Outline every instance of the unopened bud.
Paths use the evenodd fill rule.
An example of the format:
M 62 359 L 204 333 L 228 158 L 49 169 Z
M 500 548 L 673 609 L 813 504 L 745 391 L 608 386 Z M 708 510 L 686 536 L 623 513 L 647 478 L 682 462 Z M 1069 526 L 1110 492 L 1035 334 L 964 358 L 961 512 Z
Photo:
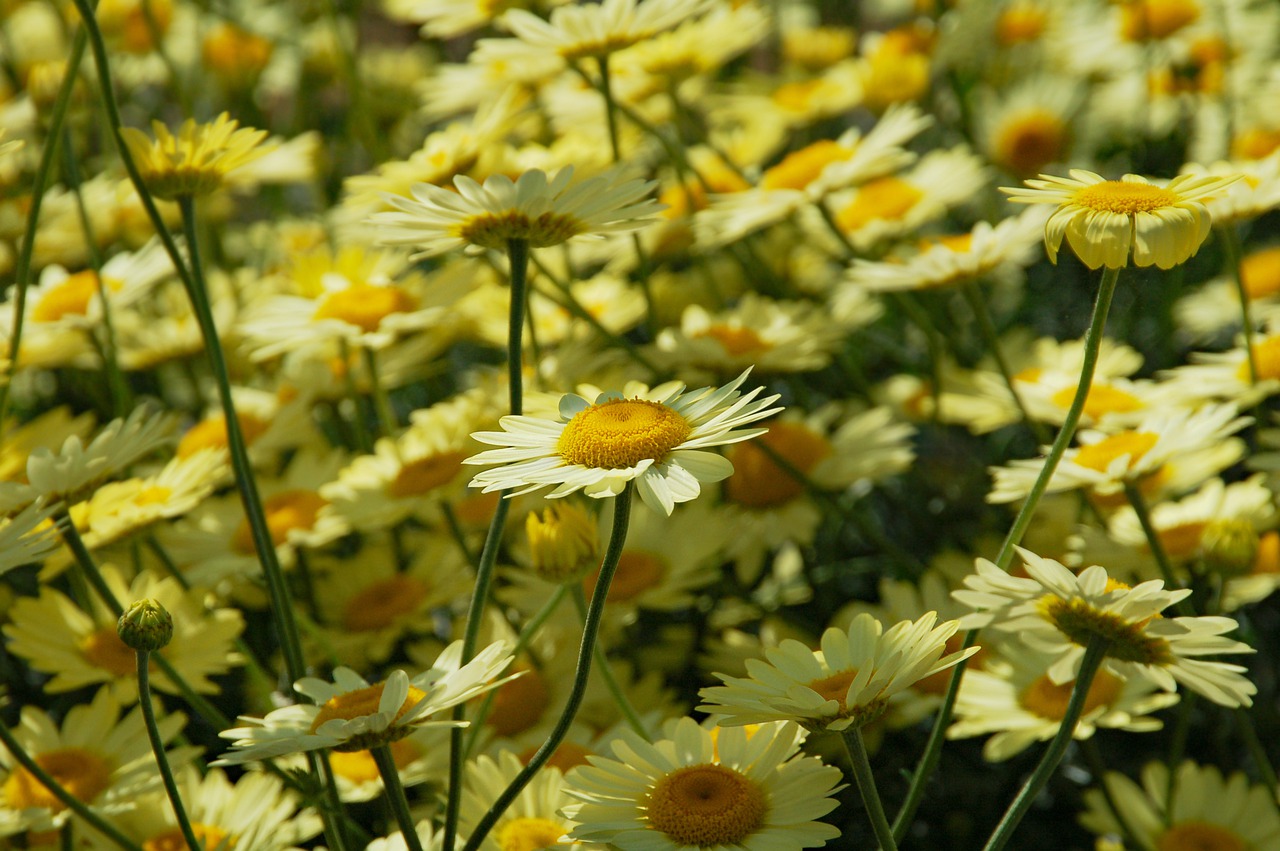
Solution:
M 1259 546 L 1259 537 L 1251 522 L 1244 520 L 1221 520 L 1208 524 L 1201 537 L 1201 553 L 1207 570 L 1220 573 L 1226 576 L 1238 576 L 1248 573 L 1252 568 Z
M 531 568 L 540 577 L 553 583 L 566 583 L 578 580 L 597 563 L 598 541 L 595 523 L 585 511 L 572 503 L 560 503 L 547 508 L 540 518 L 536 512 L 530 512 L 526 521 L 526 533 L 529 541 Z
M 150 598 L 134 602 L 118 619 L 117 630 L 118 636 L 125 645 L 137 651 L 154 652 L 166 646 L 171 640 L 173 633 L 173 620 L 168 611 L 158 602 Z

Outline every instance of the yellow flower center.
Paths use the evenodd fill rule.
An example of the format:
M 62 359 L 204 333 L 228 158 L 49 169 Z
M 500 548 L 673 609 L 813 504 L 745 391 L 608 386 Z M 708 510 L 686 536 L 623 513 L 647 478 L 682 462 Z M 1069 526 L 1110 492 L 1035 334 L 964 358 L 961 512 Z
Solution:
M 429 588 L 420 580 L 400 573 L 390 578 L 374 582 L 362 589 L 347 601 L 343 609 L 342 622 L 346 630 L 355 632 L 376 630 L 388 625 L 396 619 L 414 612 L 427 596 Z
M 807 687 L 818 693 L 825 700 L 835 700 L 839 705 L 842 712 L 847 710 L 846 700 L 849 687 L 857 675 L 857 670 L 849 670 L 841 671 L 826 677 L 817 679 L 807 683 Z
M 1143 406 L 1142 401 L 1134 395 L 1104 383 L 1095 382 L 1090 388 L 1084 407 L 1085 414 L 1090 418 L 1097 419 L 1108 413 L 1126 413 L 1140 410 Z M 1051 397 L 1051 402 L 1065 411 L 1070 407 L 1076 392 L 1076 386 L 1062 388 Z
M 871 181 L 861 187 L 852 201 L 837 214 L 837 223 L 845 231 L 855 231 L 876 220 L 899 220 L 924 197 L 923 192 L 904 180 L 890 176 Z
M 1162 833 L 1156 840 L 1156 851 L 1246 851 L 1253 846 L 1233 831 L 1219 825 L 1196 821 L 1187 821 L 1174 825 Z
M 831 80 L 824 78 L 786 83 L 777 87 L 771 95 L 772 101 L 783 110 L 803 114 L 810 113 L 823 98 L 838 98 L 842 93 L 840 87 Z M 792 186 L 787 188 L 801 188 Z
M 1253 357 L 1257 371 L 1258 380 L 1280 379 L 1280 335 L 1265 338 L 1252 347 Z M 1248 382 L 1250 376 L 1248 359 L 1244 359 L 1237 369 L 1237 377 L 1242 381 Z
M 360 328 L 367 333 L 375 332 L 385 318 L 393 314 L 411 312 L 417 307 L 414 299 L 407 293 L 395 286 L 378 286 L 363 284 L 357 284 L 328 294 L 322 301 L 313 316 L 314 320 L 336 319 Z
M 567 832 L 563 826 L 548 819 L 533 817 L 519 817 L 509 820 L 497 833 L 497 841 L 500 851 L 539 851 L 557 846 L 557 841 Z
M 286 543 L 290 531 L 309 530 L 314 526 L 320 511 L 330 503 L 314 491 L 298 489 L 281 492 L 265 500 L 263 507 L 272 541 L 276 547 Z M 243 555 L 257 552 L 247 518 L 241 521 L 232 538 L 232 547 Z
M 1170 190 L 1149 184 L 1123 181 L 1105 181 L 1078 189 L 1073 199 L 1075 204 L 1095 210 L 1125 215 L 1147 212 L 1175 205 L 1179 200 L 1179 196 Z
M 926 251 L 936 246 L 940 246 L 954 253 L 969 253 L 972 248 L 972 233 L 963 233 L 931 237 L 920 241 L 920 251 Z
M 1258 299 L 1280 294 L 1280 246 L 1253 251 L 1242 259 L 1240 268 L 1242 283 L 1249 299 Z
M 921 52 L 882 47 L 870 56 L 863 76 L 864 96 L 864 106 L 876 112 L 881 112 L 892 104 L 920 99 L 929 89 L 931 69 L 929 56 Z
M 233 85 L 243 85 L 254 81 L 269 62 L 273 51 L 273 45 L 271 41 L 242 29 L 228 22 L 223 22 L 214 26 L 204 38 L 201 51 L 204 64 L 220 79 Z
M 223 415 L 217 415 L 201 421 L 186 432 L 178 443 L 175 454 L 179 458 L 188 458 L 204 448 L 227 448 L 226 424 Z M 251 444 L 267 430 L 269 423 L 245 412 L 238 412 L 237 417 L 243 435 L 247 445 Z
M 136 675 L 136 658 L 135 651 L 124 644 L 117 634 L 116 626 L 112 625 L 98 629 L 84 636 L 79 643 L 80 652 L 86 661 L 94 667 L 108 672 L 118 677 L 130 677 Z
M 646 460 L 658 462 L 688 438 L 693 430 L 687 420 L 674 410 L 660 403 L 641 399 L 611 399 L 580 411 L 569 421 L 557 442 L 557 452 L 567 464 L 604 469 L 628 469 Z
M 993 159 L 1013 173 L 1021 177 L 1038 174 L 1050 163 L 1062 161 L 1068 136 L 1068 126 L 1061 117 L 1046 109 L 1033 109 L 1015 116 L 998 128 L 993 141 Z
M 1200 521 L 1189 521 L 1157 531 L 1162 546 L 1168 556 L 1174 559 L 1183 560 L 1191 558 L 1197 555 L 1207 524 Z
M 1280 572 L 1280 533 L 1272 531 L 1260 536 L 1254 562 L 1250 572 L 1256 575 L 1275 574 Z
M 833 453 L 833 448 L 827 439 L 800 423 L 780 422 L 771 425 L 769 431 L 752 442 L 734 444 L 729 450 L 728 457 L 734 466 L 734 475 L 724 482 L 723 492 L 726 499 L 752 509 L 763 509 L 782 505 L 801 495 L 804 490 L 803 484 L 777 464 L 765 450 L 771 450 L 791 466 L 807 475 L 823 460 Z
M 311 724 L 310 732 L 314 734 L 324 724 L 333 720 L 351 720 L 377 713 L 386 682 L 380 682 L 373 685 L 334 696 L 325 702 Z M 364 733 L 353 736 L 346 741 L 332 747 L 339 752 L 351 752 L 370 749 L 375 746 L 392 742 L 409 734 L 412 730 L 410 726 L 399 727 L 391 726 L 386 730 L 373 733 Z M 395 714 L 396 721 L 426 696 L 425 692 L 413 686 L 409 686 L 407 696 Z
M 348 780 L 353 783 L 368 783 L 380 779 L 380 773 L 370 751 L 364 750 L 347 752 L 330 752 L 329 757 L 330 766 L 335 774 Z M 403 769 L 422 755 L 422 751 L 410 739 L 401 739 L 388 744 L 394 763 L 398 768 Z
M 630 550 L 622 552 L 605 601 L 617 603 L 631 601 L 648 589 L 659 586 L 668 571 L 668 565 L 665 559 L 645 551 Z M 594 593 L 599 577 L 599 568 L 584 580 L 584 593 L 589 597 Z
M 1039 605 L 1042 615 L 1071 641 L 1079 646 L 1087 646 L 1092 637 L 1100 636 L 1108 640 L 1110 645 L 1105 655 L 1119 660 L 1149 665 L 1165 665 L 1172 661 L 1168 643 L 1160 638 L 1148 636 L 1144 633 L 1145 621 L 1135 622 L 1127 620 L 1112 612 L 1101 609 L 1081 598 L 1064 599 L 1051 594 L 1042 598 Z
M 1149 39 L 1164 39 L 1199 19 L 1200 7 L 1196 0 L 1129 0 L 1122 6 L 1121 34 L 1128 41 L 1141 41 Z
M 190 826 L 196 839 L 200 841 L 205 849 L 235 849 L 238 840 L 238 836 L 230 835 L 220 827 L 199 822 L 192 822 Z M 174 827 L 157 834 L 143 842 L 141 846 L 142 851 L 189 851 L 189 847 L 180 828 Z
M 468 455 L 464 452 L 455 451 L 438 453 L 405 463 L 387 487 L 388 496 L 399 499 L 423 495 L 452 481 L 462 468 L 462 462 Z
M 65 280 L 49 289 L 31 311 L 32 320 L 38 322 L 53 322 L 70 315 L 82 316 L 88 313 L 91 302 L 98 294 L 98 276 L 93 270 L 85 270 L 68 276 Z M 117 291 L 123 287 L 122 282 L 109 278 L 104 281 L 106 289 Z
M 995 27 L 995 38 L 1001 46 L 1008 47 L 1016 44 L 1034 42 L 1042 36 L 1048 22 L 1048 12 L 1034 3 L 1022 2 L 1012 4 L 999 14 Z
M 1018 697 L 1021 706 L 1041 718 L 1060 721 L 1065 717 L 1066 711 L 1075 683 L 1054 684 L 1046 675 L 1041 675 L 1029 684 Z M 1082 714 L 1087 714 L 1097 708 L 1113 704 L 1121 693 L 1123 681 L 1105 671 L 1099 670 L 1089 688 Z
M 505 250 L 509 240 L 516 239 L 526 240 L 531 247 L 543 247 L 562 243 L 585 231 L 583 223 L 573 217 L 553 212 L 546 212 L 534 217 L 515 210 L 500 213 L 485 213 L 474 215 L 456 227 L 455 232 L 458 237 L 474 245 L 494 249 Z
M 512 737 L 533 727 L 540 721 L 550 702 L 551 694 L 545 679 L 537 670 L 526 666 L 518 669 L 526 672 L 521 675 L 504 683 L 496 689 L 491 711 L 485 723 L 500 737 Z
M 68 747 L 33 755 L 34 761 L 64 789 L 80 801 L 90 803 L 110 785 L 111 766 L 103 757 L 85 748 Z M 56 813 L 65 809 L 65 805 L 45 786 L 23 767 L 16 766 L 5 782 L 4 794 L 7 807 L 13 810 L 36 808 L 46 809 Z
M 694 335 L 694 339 L 715 339 L 730 357 L 739 357 L 756 354 L 769 350 L 773 346 L 764 340 L 752 329 L 745 327 L 720 324 L 711 326 Z
M 1128 469 L 1132 469 L 1137 462 L 1158 442 L 1159 435 L 1147 432 L 1126 431 L 1103 439 L 1095 443 L 1080 447 L 1074 459 L 1074 464 L 1104 473 L 1116 459 L 1125 455 L 1129 456 Z
M 644 807 L 648 823 L 682 846 L 711 847 L 739 845 L 762 825 L 768 810 L 768 799 L 759 784 L 735 770 L 716 763 L 678 768 L 662 777 L 645 799 Z
M 806 147 L 788 154 L 784 159 L 764 172 L 760 182 L 760 187 L 767 190 L 788 189 L 802 190 L 819 177 L 828 165 L 850 159 L 854 152 L 853 148 L 844 146 L 832 140 L 819 140 Z
M 1280 148 L 1280 130 L 1276 130 L 1261 128 L 1251 128 L 1241 133 L 1233 139 L 1232 146 L 1233 158 L 1250 160 L 1263 159 Z

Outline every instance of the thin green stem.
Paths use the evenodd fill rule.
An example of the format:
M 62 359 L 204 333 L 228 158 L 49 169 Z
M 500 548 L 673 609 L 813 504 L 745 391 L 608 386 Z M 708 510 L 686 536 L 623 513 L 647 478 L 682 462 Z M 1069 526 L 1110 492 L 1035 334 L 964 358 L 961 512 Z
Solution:
M 1167 776 L 1164 802 L 1163 817 L 1166 825 L 1171 825 L 1173 808 L 1177 793 L 1177 769 L 1184 758 L 1191 727 L 1192 715 L 1197 698 L 1195 693 L 1185 692 L 1180 701 L 1170 744 L 1165 757 Z
M 1094 633 L 1085 651 L 1072 692 L 1058 730 L 1036 768 L 1020 790 L 985 846 L 983 851 L 998 851 L 1008 843 L 1020 822 L 1059 765 L 1073 736 L 1078 721 L 1083 711 L 1092 682 L 1106 655 L 1110 641 Z
M 1117 803 L 1106 781 L 1106 769 L 1101 752 L 1094 738 L 1092 737 L 1079 742 L 1080 748 L 1091 773 L 1097 782 L 1097 788 L 1112 817 L 1120 828 L 1120 832 L 1127 843 L 1136 847 L 1137 844 L 1132 830 L 1128 824 L 1122 809 Z
M 343 366 L 344 385 L 352 410 L 351 423 L 357 446 L 361 452 L 367 454 L 372 452 L 374 442 L 364 418 L 364 412 L 362 400 L 351 363 L 350 345 L 346 339 L 339 339 L 339 348 Z
M 1242 261 L 1242 249 L 1239 235 L 1233 223 L 1217 227 L 1217 231 L 1222 238 L 1226 264 L 1234 282 L 1241 307 L 1242 330 L 1246 354 L 1246 360 L 1251 385 L 1257 384 L 1259 374 L 1256 353 L 1254 349 L 1255 330 L 1251 313 L 1251 299 L 1244 282 L 1241 265 Z
M 388 745 L 382 744 L 370 749 L 384 784 L 388 801 L 409 851 L 423 851 L 423 847 L 419 838 L 393 756 Z
M 65 789 L 28 754 L 5 724 L 0 724 L 0 741 L 18 764 L 77 816 L 126 851 L 142 851 L 140 847 L 123 834 L 110 822 L 102 817 L 85 803 Z
M 574 676 L 566 704 L 557 722 L 535 754 L 497 799 L 477 824 L 465 846 L 464 851 L 476 851 L 497 821 L 524 788 L 553 755 L 567 734 L 585 695 L 606 598 L 624 547 L 629 524 L 633 487 L 630 482 L 614 500 L 614 516 L 610 539 L 601 567 L 596 587 L 587 610 Z
M 142 711 L 144 723 L 165 791 L 173 808 L 176 821 L 189 849 L 193 851 L 203 851 L 203 844 L 196 836 L 190 822 L 168 759 L 155 716 L 149 681 L 150 652 L 143 650 L 135 650 L 136 666 L 140 707 Z
M 998 330 L 995 325 L 986 301 L 976 282 L 969 281 L 961 289 L 975 316 L 980 331 L 990 350 L 1014 403 L 1038 444 L 1043 445 L 1049 441 L 1049 437 L 1043 425 L 1031 416 L 1016 387 L 1014 375 L 1001 346 Z
M 649 735 L 642 721 L 617 680 L 604 650 L 598 644 L 594 652 L 596 668 L 624 718 L 630 727 L 644 739 L 649 740 Z M 581 618 L 585 621 L 587 610 L 587 604 L 583 587 L 580 583 L 572 583 L 572 598 Z
M 841 732 L 841 737 L 850 760 L 855 780 L 881 851 L 896 851 L 897 845 L 883 808 L 876 786 L 869 759 L 860 729 L 856 727 L 851 727 Z
M 1183 587 L 1175 575 L 1172 564 L 1159 534 L 1154 525 L 1149 508 L 1139 486 L 1134 481 L 1124 480 L 1124 491 L 1129 504 L 1133 509 L 1146 538 L 1150 551 L 1158 566 L 1167 589 L 1172 590 Z M 1184 599 L 1175 604 L 1177 611 L 1183 615 L 1193 614 Z
M 379 371 L 377 351 L 370 347 L 363 347 L 361 351 L 368 374 L 373 402 L 380 432 L 383 436 L 394 437 L 398 429 L 398 422 L 388 394 L 381 380 Z
M 1265 746 L 1259 737 L 1249 712 L 1242 707 L 1237 707 L 1234 713 L 1235 721 L 1260 778 L 1269 791 L 1269 799 L 1274 807 L 1280 807 L 1279 787 L 1276 773 L 1268 757 Z
M 472 550 L 467 540 L 467 536 L 460 522 L 456 512 L 451 502 L 447 500 L 442 500 L 440 507 L 451 535 L 461 553 L 469 565 L 473 567 L 478 566 L 478 556 Z

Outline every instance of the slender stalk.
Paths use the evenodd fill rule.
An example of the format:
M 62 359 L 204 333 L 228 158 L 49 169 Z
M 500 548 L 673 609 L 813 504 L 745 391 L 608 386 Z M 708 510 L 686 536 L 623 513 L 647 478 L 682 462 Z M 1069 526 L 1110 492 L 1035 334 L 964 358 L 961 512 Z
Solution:
M 1108 268 L 1104 270 L 1085 337 L 1081 376 L 1075 395 L 1038 476 L 1001 545 L 995 563 L 1003 569 L 1007 568 L 1061 459 L 1073 437 L 1090 390 L 1108 315 L 1119 275 L 1119 268 Z M 945 697 L 936 715 L 925 750 L 920 759 L 894 824 L 895 835 L 902 838 L 923 798 L 925 784 L 936 767 L 953 710 L 967 660 L 963 660 L 954 667 Z M 963 641 L 966 648 L 976 643 L 977 630 L 970 630 Z
M 965 284 L 961 289 L 975 316 L 979 329 L 989 348 L 1017 409 L 1038 443 L 1042 445 L 1048 442 L 1048 435 L 1043 425 L 1031 416 L 1016 387 L 1013 373 L 1000 343 L 999 336 L 986 301 L 976 283 L 971 281 Z
M 1171 741 L 1166 753 L 1165 760 L 1167 775 L 1163 813 L 1163 819 L 1166 825 L 1172 825 L 1173 806 L 1177 795 L 1177 769 L 1185 756 L 1190 730 L 1193 710 L 1198 696 L 1192 692 L 1186 692 L 1181 699 Z
M 444 499 L 440 506 L 450 533 L 467 563 L 473 567 L 478 567 L 478 556 L 472 550 L 467 540 L 466 534 L 450 501 Z
M 520 415 L 523 409 L 523 383 L 522 338 L 526 305 L 530 246 L 526 239 L 509 239 L 507 247 L 510 294 L 507 353 L 509 405 L 511 415 Z M 484 543 L 477 568 L 476 583 L 465 624 L 460 664 L 466 664 L 474 655 L 484 612 L 488 602 L 497 556 L 510 506 L 504 492 L 499 500 Z M 462 728 L 456 727 L 450 733 L 449 785 L 447 794 L 442 847 L 452 849 L 457 835 L 458 816 L 461 802 L 461 785 L 465 743 Z M 455 721 L 465 720 L 465 706 L 458 704 L 451 715 Z
M 604 650 L 598 644 L 594 652 L 596 668 L 624 718 L 632 729 L 644 739 L 649 740 L 649 735 L 639 715 L 621 687 L 616 678 Z M 587 610 L 587 603 L 582 584 L 574 583 L 572 587 L 572 598 L 581 618 L 585 621 Z
M 1274 807 L 1280 807 L 1280 797 L 1278 797 L 1278 785 L 1276 772 L 1270 762 L 1264 745 L 1259 736 L 1248 711 L 1239 706 L 1233 713 L 1242 737 L 1260 778 L 1269 791 L 1269 798 Z
M 424 851 L 419 838 L 393 756 L 388 745 L 383 744 L 372 748 L 370 750 L 384 783 L 388 801 L 409 851 Z
M 1183 587 L 1174 574 L 1173 567 L 1160 537 L 1154 525 L 1149 508 L 1139 486 L 1134 482 L 1126 480 L 1124 484 L 1124 491 L 1127 499 L 1133 509 L 1147 540 L 1148 546 L 1161 572 L 1166 588 L 1175 589 Z M 1179 614 L 1188 615 L 1192 614 L 1184 599 L 1174 605 Z
M 878 793 L 860 728 L 851 727 L 841 732 L 841 737 L 851 762 L 855 779 L 879 846 L 882 851 L 896 851 L 897 846 L 892 829 L 888 822 Z
M 1024 784 L 985 846 L 983 851 L 998 851 L 1008 843 L 1021 820 L 1060 763 L 1071 740 L 1095 675 L 1099 669 L 1109 646 L 1109 640 L 1095 633 L 1086 648 L 1068 704 L 1058 730 L 1036 768 Z
M 136 666 L 140 706 L 148 736 L 164 787 L 174 811 L 175 819 L 189 849 L 193 851 L 203 851 L 203 843 L 196 837 L 185 808 L 165 750 L 156 719 L 150 690 L 149 677 L 150 652 L 136 649 Z
M 1259 374 L 1254 346 L 1255 331 L 1251 312 L 1251 300 L 1244 283 L 1241 266 L 1242 256 L 1240 237 L 1234 225 L 1228 224 L 1216 228 L 1222 239 L 1226 257 L 1225 261 L 1234 282 L 1241 306 L 1242 329 L 1251 386 L 1257 384 Z
M 1132 830 L 1128 824 L 1121 807 L 1117 803 L 1106 781 L 1106 769 L 1101 752 L 1094 738 L 1089 738 L 1079 742 L 1081 752 L 1084 756 L 1090 771 L 1097 782 L 1097 787 L 1112 817 L 1119 826 L 1121 835 L 1128 844 L 1136 847 L 1137 843 Z
M 560 717 L 542 745 L 477 824 L 465 846 L 464 851 L 476 851 L 502 814 L 553 755 L 568 732 L 585 695 L 605 600 L 624 547 L 629 524 L 630 510 L 634 487 L 629 483 L 614 500 L 614 514 L 610 540 L 602 563 L 598 580 L 585 619 L 582 639 L 568 699 Z
M 380 379 L 377 354 L 375 350 L 369 347 L 363 347 L 362 353 L 369 378 L 373 402 L 379 428 L 383 436 L 394 437 L 398 428 L 397 420 L 387 392 Z
M 126 851 L 142 851 L 142 849 L 122 833 L 109 821 L 105 819 L 86 804 L 63 787 L 28 754 L 5 724 L 0 724 L 0 741 L 18 764 L 30 774 L 43 786 L 78 817 Z
M 339 347 L 343 365 L 344 386 L 352 408 L 351 423 L 357 446 L 362 453 L 368 454 L 373 451 L 373 441 L 364 418 L 362 401 L 351 362 L 350 345 L 346 339 L 339 339 Z

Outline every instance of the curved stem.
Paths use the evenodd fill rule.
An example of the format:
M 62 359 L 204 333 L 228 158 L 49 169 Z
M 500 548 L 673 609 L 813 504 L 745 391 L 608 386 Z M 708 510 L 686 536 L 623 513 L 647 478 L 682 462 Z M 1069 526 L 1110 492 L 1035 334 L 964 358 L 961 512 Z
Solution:
M 393 756 L 388 745 L 382 744 L 370 749 L 384 784 L 388 801 L 409 851 L 423 851 L 423 847 L 419 838 Z
M 1240 239 L 1234 225 L 1228 224 L 1216 228 L 1222 238 L 1227 264 L 1241 304 L 1242 329 L 1250 384 L 1256 386 L 1258 379 L 1257 357 L 1254 349 L 1254 328 L 1251 312 L 1251 300 L 1244 283 L 1241 265 L 1242 259 L 1242 252 Z
M 139 698 L 139 703 L 150 743 L 165 790 L 174 811 L 175 819 L 189 849 L 193 851 L 202 851 L 203 845 L 196 836 L 190 822 L 168 760 L 155 716 L 149 682 L 149 672 L 150 652 L 138 649 L 135 653 Z
M 1043 425 L 1031 416 L 1016 387 L 1014 375 L 1001 346 L 998 332 L 985 299 L 975 282 L 970 281 L 962 287 L 962 291 L 976 318 L 979 329 L 989 348 L 1017 409 L 1038 443 L 1042 445 L 1048 441 L 1048 435 Z
M 985 846 L 983 851 L 998 851 L 1006 845 L 1036 797 L 1056 770 L 1072 738 L 1095 675 L 1099 669 L 1108 649 L 1109 641 L 1100 635 L 1093 634 L 1085 651 L 1072 692 L 1058 730 L 1036 768 L 1024 784 Z
M 545 741 L 477 824 L 465 846 L 464 851 L 476 851 L 502 814 L 553 755 L 566 735 L 581 704 L 585 694 L 606 597 L 623 550 L 628 529 L 633 491 L 633 486 L 629 483 L 620 494 L 614 498 L 614 514 L 610 540 L 602 563 L 598 580 L 586 616 L 573 680 L 564 710 Z
M 897 847 L 892 829 L 888 822 L 878 793 L 860 728 L 852 727 L 841 732 L 841 736 L 850 760 L 857 785 L 881 851 L 896 851 Z
M 30 774 L 55 797 L 77 816 L 126 851 L 142 851 L 142 849 L 122 833 L 110 822 L 102 817 L 85 803 L 65 789 L 26 752 L 5 724 L 0 724 L 0 741 L 18 764 Z
M 1133 482 L 1126 480 L 1124 484 L 1124 491 L 1129 504 L 1133 509 L 1147 540 L 1148 546 L 1161 572 L 1166 588 L 1171 590 L 1183 587 L 1174 574 L 1173 567 L 1160 537 L 1154 525 L 1149 508 L 1139 486 Z M 1175 604 L 1175 609 L 1182 615 L 1192 614 L 1184 599 Z
M 627 723 L 635 732 L 647 741 L 651 739 L 640 717 L 622 689 L 615 676 L 604 650 L 597 644 L 594 655 L 596 667 L 602 679 Z M 581 618 L 585 621 L 587 610 L 587 603 L 582 584 L 574 583 L 572 587 L 572 598 Z

